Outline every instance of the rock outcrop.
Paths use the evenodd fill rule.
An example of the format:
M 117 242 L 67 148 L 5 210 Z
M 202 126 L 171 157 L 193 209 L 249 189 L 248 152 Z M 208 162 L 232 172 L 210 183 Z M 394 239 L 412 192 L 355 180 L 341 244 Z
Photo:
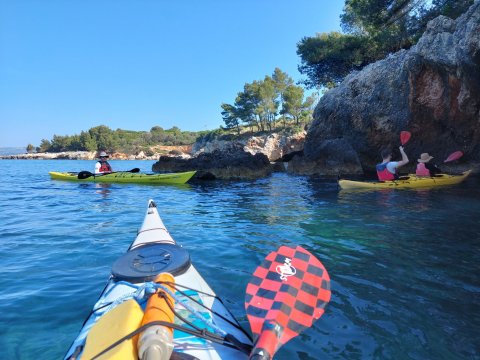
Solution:
M 288 171 L 301 174 L 332 175 L 342 173 L 358 174 L 372 170 L 379 160 L 379 150 L 385 146 L 399 147 L 399 131 L 408 130 L 413 136 L 405 149 L 411 160 L 407 170 L 413 170 L 421 152 L 429 152 L 440 162 L 453 151 L 461 150 L 466 154 L 457 164 L 455 169 L 448 167 L 450 171 L 471 167 L 480 169 L 480 1 L 476 1 L 467 12 L 455 20 L 442 16 L 431 21 L 418 43 L 410 49 L 398 52 L 381 61 L 369 65 L 361 71 L 351 74 L 337 87 L 327 92 L 321 99 L 314 112 L 314 121 L 307 134 L 303 156 L 294 156 L 288 167 Z
M 221 150 L 217 149 L 210 152 L 202 152 L 195 156 L 190 158 L 167 156 L 161 156 L 158 161 L 153 165 L 152 170 L 156 172 L 176 172 L 194 170 L 198 170 L 194 178 L 203 179 L 253 179 L 267 176 L 271 174 L 272 170 L 272 166 L 267 156 L 263 154 L 259 153 L 253 155 L 234 143 L 230 143 L 230 146 Z
M 235 138 L 231 140 L 214 139 L 213 141 L 198 142 L 193 145 L 192 152 L 194 157 L 202 153 L 211 153 L 215 151 L 229 151 L 243 147 L 244 151 L 251 153 L 253 155 L 260 153 L 266 155 L 270 161 L 274 162 L 279 160 L 286 155 L 303 150 L 305 140 L 306 132 L 302 132 L 289 136 L 274 133 L 262 136 L 254 136 L 242 138 Z
M 228 139 L 217 139 L 195 143 L 192 148 L 192 156 L 161 156 L 158 162 L 153 165 L 152 170 L 156 172 L 173 172 L 193 170 L 197 170 L 196 178 L 203 179 L 254 179 L 270 175 L 275 168 L 271 163 L 282 159 L 286 155 L 302 151 L 306 132 L 288 136 L 275 133 L 267 135 Z M 276 167 L 284 171 L 284 166 Z

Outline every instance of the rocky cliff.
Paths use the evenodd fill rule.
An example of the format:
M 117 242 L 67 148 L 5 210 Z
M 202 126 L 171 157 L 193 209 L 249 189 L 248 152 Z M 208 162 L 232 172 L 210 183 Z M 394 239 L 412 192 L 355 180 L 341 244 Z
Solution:
M 288 136 L 276 133 L 260 136 L 253 136 L 241 138 L 237 138 L 233 140 L 220 140 L 216 139 L 211 141 L 201 141 L 194 144 L 191 151 L 194 157 L 202 153 L 211 153 L 215 151 L 228 151 L 232 148 L 236 148 L 243 147 L 244 151 L 248 152 L 253 155 L 260 153 L 266 155 L 271 162 L 278 161 L 285 156 L 293 152 L 302 151 L 304 146 L 306 132 L 302 132 Z
M 405 149 L 411 160 L 407 170 L 413 170 L 421 152 L 429 152 L 439 163 L 455 150 L 462 150 L 466 155 L 453 167 L 445 168 L 451 171 L 469 168 L 480 170 L 480 1 L 476 1 L 467 12 L 455 20 L 442 16 L 431 21 L 426 31 L 417 44 L 408 50 L 403 50 L 350 75 L 337 87 L 327 92 L 321 99 L 314 112 L 314 121 L 307 134 L 303 156 L 294 157 L 288 167 L 288 171 L 301 174 L 335 175 L 340 174 L 358 174 L 374 170 L 374 165 L 380 161 L 379 150 L 385 146 L 399 147 L 399 131 L 408 130 L 413 135 Z
M 275 170 L 270 162 L 280 161 L 291 153 L 302 152 L 306 133 L 302 132 L 291 136 L 281 135 L 276 133 L 260 136 L 254 136 L 229 140 L 216 139 L 209 141 L 203 141 L 195 143 L 192 148 L 192 156 L 161 156 L 158 162 L 151 167 L 154 172 L 174 172 L 192 170 L 197 170 L 196 178 L 203 179 L 252 179 L 267 176 Z M 279 166 L 280 170 L 284 170 L 283 166 Z

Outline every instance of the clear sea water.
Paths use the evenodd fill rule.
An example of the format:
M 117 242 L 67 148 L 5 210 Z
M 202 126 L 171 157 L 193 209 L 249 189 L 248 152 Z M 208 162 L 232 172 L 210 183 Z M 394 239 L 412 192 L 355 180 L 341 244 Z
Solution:
M 332 299 L 323 317 L 309 329 L 278 351 L 278 359 L 480 359 L 480 191 L 478 178 L 470 178 L 464 185 L 433 190 L 388 190 L 372 192 L 340 192 L 335 183 L 280 174 L 254 181 L 196 183 L 185 187 L 136 185 L 99 185 L 52 181 L 47 174 L 49 170 L 68 171 L 93 170 L 94 161 L 42 161 L 0 160 L 1 179 L 0 186 L 0 359 L 60 359 L 65 353 L 107 281 L 112 263 L 126 251 L 143 219 L 148 198 L 156 201 L 165 224 L 175 239 L 190 251 L 193 262 L 244 325 L 248 327 L 244 311 L 245 289 L 252 273 L 264 256 L 282 244 L 300 245 L 315 253 L 328 270 L 332 281 Z M 143 172 L 151 170 L 152 161 L 111 161 L 115 169 L 141 168 Z

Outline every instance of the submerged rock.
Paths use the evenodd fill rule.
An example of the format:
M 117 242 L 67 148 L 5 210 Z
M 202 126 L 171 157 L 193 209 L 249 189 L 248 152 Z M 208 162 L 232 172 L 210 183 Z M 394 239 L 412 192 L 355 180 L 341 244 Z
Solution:
M 386 146 L 399 147 L 399 131 L 408 130 L 413 136 L 405 149 L 411 161 L 406 170 L 413 170 L 420 153 L 428 152 L 441 161 L 454 151 L 461 150 L 466 154 L 456 165 L 459 170 L 480 165 L 480 1 L 476 1 L 467 12 L 456 20 L 441 16 L 431 21 L 418 43 L 409 50 L 403 50 L 391 55 L 385 59 L 369 65 L 361 71 L 350 74 L 339 86 L 327 92 L 321 99 L 314 112 L 314 121 L 307 133 L 303 156 L 294 156 L 287 170 L 301 174 L 330 175 L 334 173 L 360 173 L 364 170 L 373 170 L 376 163 L 380 161 L 379 150 Z

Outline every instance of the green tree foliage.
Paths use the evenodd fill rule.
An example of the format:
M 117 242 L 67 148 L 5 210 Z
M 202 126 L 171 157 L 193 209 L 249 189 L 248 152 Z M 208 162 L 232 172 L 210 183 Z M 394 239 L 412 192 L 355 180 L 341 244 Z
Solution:
M 49 149 L 47 150 L 53 152 L 58 152 L 65 151 L 70 148 L 72 138 L 68 136 L 64 136 L 54 135 L 52 141 L 51 139 L 51 144 Z
M 221 106 L 223 110 L 221 113 L 227 129 L 236 129 L 238 135 L 240 135 L 240 118 L 237 116 L 235 107 L 229 104 L 226 104 L 224 102 Z
M 465 11 L 472 4 L 474 0 L 345 0 L 345 5 L 341 17 L 341 25 L 344 33 L 335 32 L 318 34 L 314 37 L 304 37 L 297 45 L 297 53 L 302 60 L 298 70 L 308 78 L 303 82 L 309 87 L 331 87 L 338 83 L 351 71 L 360 69 L 370 63 L 383 58 L 390 53 L 407 48 L 415 44 L 425 29 L 428 21 L 441 14 L 455 18 Z
M 304 112 L 304 91 L 302 87 L 294 85 L 292 78 L 286 73 L 276 68 L 271 76 L 267 76 L 262 80 L 256 80 L 251 83 L 246 83 L 242 91 L 237 94 L 234 104 L 222 104 L 222 117 L 227 129 L 236 129 L 238 135 L 240 132 L 240 126 L 243 125 L 250 127 L 252 133 L 255 126 L 259 131 L 274 130 L 281 114 L 284 121 L 284 128 L 288 119 L 293 119 L 298 123 L 302 121 L 308 122 L 308 113 Z
M 302 82 L 309 88 L 313 88 L 319 85 L 326 87 L 331 87 L 342 80 L 350 71 L 360 69 L 367 64 L 375 59 L 371 57 L 371 48 L 373 45 L 367 36 L 343 34 L 336 32 L 318 34 L 316 37 L 305 37 L 298 45 L 297 54 L 301 56 L 302 62 L 298 70 L 308 78 Z
M 302 122 L 306 124 L 310 122 L 312 118 L 314 106 L 316 105 L 317 95 L 315 94 L 308 96 L 304 101 L 304 92 L 303 88 L 296 86 L 290 86 L 287 87 L 284 95 L 285 99 L 282 110 L 282 114 L 294 120 L 297 126 Z
M 271 76 L 266 76 L 264 80 L 256 83 L 257 88 L 256 90 L 259 101 L 258 105 L 256 109 L 256 114 L 259 120 L 262 124 L 264 128 L 268 126 L 269 130 L 272 131 L 272 126 L 275 127 L 276 116 L 279 106 L 279 102 L 277 99 L 279 94 L 275 86 L 275 83 Z
M 177 127 L 166 130 L 159 126 L 152 127 L 151 131 L 134 131 L 118 129 L 113 130 L 106 126 L 102 125 L 92 128 L 87 131 L 82 131 L 79 135 L 65 136 L 54 135 L 51 141 L 43 139 L 38 149 L 39 152 L 84 151 L 94 151 L 105 150 L 109 152 L 113 152 L 117 151 L 129 153 L 136 153 L 142 150 L 147 151 L 150 146 L 157 145 L 186 145 L 194 143 L 198 135 L 194 132 L 182 131 Z
M 293 79 L 285 72 L 278 68 L 275 68 L 274 72 L 272 75 L 272 79 L 274 82 L 275 89 L 276 91 L 280 96 L 283 101 L 283 94 L 288 86 L 290 86 L 294 84 Z
M 50 141 L 46 139 L 42 139 L 39 147 L 38 148 L 38 152 L 46 152 L 50 150 L 51 145 Z
M 106 126 L 102 125 L 90 129 L 89 131 L 90 135 L 95 141 L 97 145 L 97 150 L 103 150 L 111 152 L 118 150 L 118 144 L 119 136 L 109 128 Z
M 32 153 L 35 149 L 34 145 L 30 144 L 28 144 L 26 148 L 26 150 L 28 153 Z
M 95 139 L 91 136 L 89 131 L 86 132 L 82 131 L 80 135 L 80 142 L 83 146 L 83 150 L 88 151 L 96 151 L 98 148 L 97 144 Z
M 303 107 L 302 108 L 303 103 L 304 91 L 302 87 L 291 85 L 286 88 L 284 96 L 285 100 L 282 110 L 282 114 L 291 116 L 295 121 L 298 125 L 302 111 Z
M 256 124 L 259 128 L 259 124 L 256 117 L 255 112 L 259 102 L 255 83 L 251 84 L 244 84 L 244 92 L 239 92 L 235 100 L 235 106 L 234 104 L 235 111 L 240 120 L 252 129 Z

